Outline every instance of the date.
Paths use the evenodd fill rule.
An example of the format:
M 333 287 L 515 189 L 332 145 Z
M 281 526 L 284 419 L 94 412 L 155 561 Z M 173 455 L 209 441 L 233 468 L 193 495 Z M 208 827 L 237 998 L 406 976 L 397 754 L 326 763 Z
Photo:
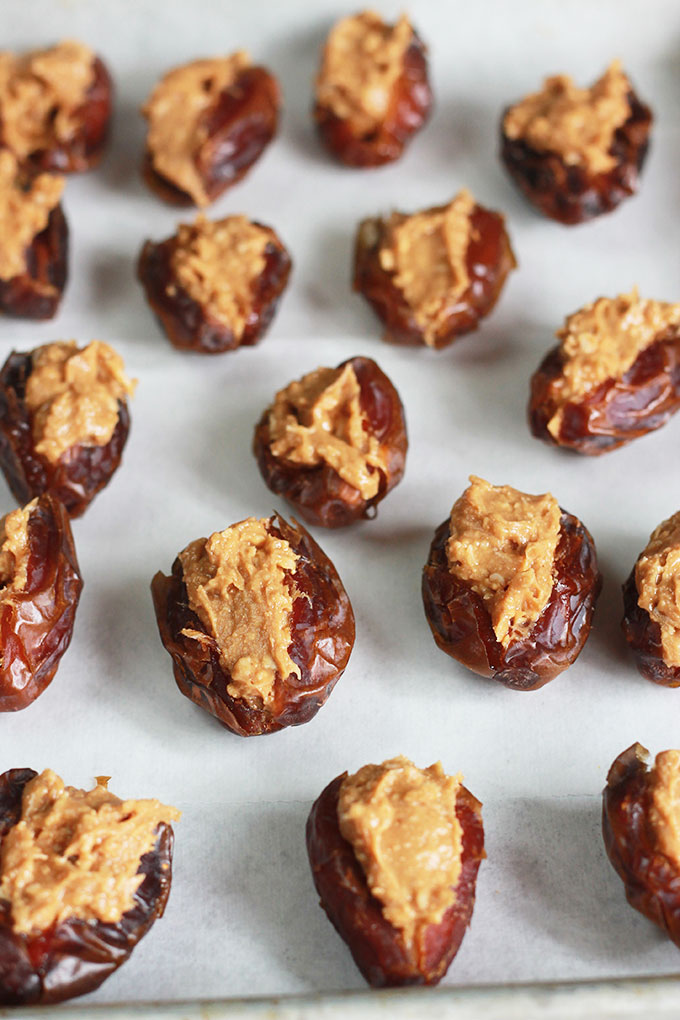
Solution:
M 60 305 L 68 275 L 68 225 L 62 208 L 59 204 L 50 212 L 46 227 L 34 237 L 25 252 L 26 262 L 25 271 L 8 279 L 0 279 L 0 310 L 7 316 L 40 320 L 46 320 L 54 317 Z

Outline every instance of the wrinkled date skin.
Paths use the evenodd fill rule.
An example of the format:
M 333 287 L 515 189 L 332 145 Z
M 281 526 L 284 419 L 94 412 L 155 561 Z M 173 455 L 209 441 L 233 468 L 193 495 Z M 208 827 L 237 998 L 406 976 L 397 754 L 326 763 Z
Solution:
M 234 82 L 220 94 L 218 102 L 203 114 L 201 124 L 205 130 L 205 139 L 193 156 L 195 164 L 210 202 L 239 181 L 259 158 L 276 133 L 281 102 L 278 82 L 264 67 L 253 66 L 242 70 Z M 156 171 L 151 154 L 147 149 L 143 164 L 143 176 L 148 186 L 161 198 L 171 204 L 179 206 L 193 206 L 194 198 Z
M 606 852 L 614 868 L 624 883 L 626 896 L 629 904 L 664 930 L 676 945 L 680 946 L 680 875 L 677 865 L 662 852 L 649 818 L 651 799 L 646 749 L 639 744 L 634 744 L 618 756 L 610 769 L 603 795 L 602 829 Z
M 426 122 L 432 106 L 432 94 L 428 79 L 426 48 L 414 31 L 412 41 L 404 55 L 403 68 L 393 87 L 390 104 L 383 121 L 368 135 L 358 134 L 350 119 L 340 118 L 330 109 L 317 101 L 313 110 L 313 115 L 319 135 L 327 149 L 346 165 L 361 168 L 380 166 L 399 159 L 411 138 Z
M 338 797 L 346 772 L 329 784 L 313 806 L 307 822 L 306 835 L 308 853 L 314 881 L 322 907 L 341 937 L 346 942 L 359 969 L 366 980 L 372 987 L 435 984 L 442 979 L 459 948 L 473 912 L 477 872 L 481 861 L 485 857 L 481 805 L 464 786 L 459 789 L 456 802 L 456 814 L 462 828 L 462 869 L 455 893 L 455 901 L 438 924 L 431 924 L 419 933 L 411 947 L 406 944 L 401 932 L 385 919 L 380 901 L 371 894 L 362 868 L 350 844 L 341 835 L 338 820 Z
M 354 643 L 355 625 L 351 604 L 334 566 L 303 527 L 295 521 L 289 524 L 277 514 L 269 520 L 268 532 L 286 540 L 299 557 L 295 573 L 288 576 L 288 583 L 304 596 L 294 600 L 291 625 L 292 641 L 288 649 L 290 657 L 300 669 L 300 679 L 293 674 L 284 679 L 277 675 L 273 703 L 256 708 L 227 692 L 232 676 L 220 663 L 219 648 L 213 637 L 205 633 L 202 623 L 189 606 L 181 562 L 176 558 L 170 577 L 157 572 L 151 586 L 155 610 L 162 643 L 173 659 L 174 675 L 180 691 L 196 704 L 215 716 L 225 727 L 240 736 L 266 734 L 309 721 L 326 701 L 347 665 Z M 181 633 L 184 628 L 202 632 L 201 639 Z
M 471 216 L 471 235 L 466 257 L 466 266 L 470 282 L 469 287 L 453 304 L 442 321 L 432 346 L 438 349 L 446 346 L 458 337 L 475 330 L 481 321 L 494 307 L 509 273 L 517 265 L 501 214 L 476 205 Z M 364 296 L 386 327 L 384 338 L 388 342 L 410 345 L 425 344 L 423 329 L 415 320 L 412 309 L 395 283 L 393 274 L 382 267 L 379 254 L 384 241 L 386 222 L 378 218 L 361 221 L 357 232 L 353 288 Z
M 254 453 L 266 484 L 275 493 L 284 497 L 308 523 L 329 528 L 343 527 L 363 518 L 375 516 L 375 507 L 403 477 L 408 443 L 404 413 L 398 393 L 389 379 L 370 358 L 356 357 L 340 364 L 339 368 L 350 362 L 360 385 L 360 407 L 379 443 L 386 467 L 382 470 L 378 492 L 371 499 L 364 499 L 356 488 L 344 481 L 332 467 L 324 462 L 316 466 L 301 465 L 272 455 L 269 429 L 269 409 L 265 411 L 255 430 Z
M 68 264 L 68 226 L 62 209 L 59 205 L 50 212 L 46 228 L 36 235 L 26 251 L 26 269 L 22 274 L 8 279 L 0 279 L 0 310 L 8 316 L 44 320 L 52 318 L 58 309 L 67 280 Z
M 659 623 L 651 619 L 648 612 L 638 605 L 638 593 L 635 577 L 635 567 L 623 586 L 624 616 L 622 622 L 622 630 L 635 659 L 637 667 L 642 676 L 655 683 L 669 687 L 680 687 L 680 667 L 667 664 L 664 657 Z
M 530 429 L 534 436 L 546 442 L 587 455 L 598 455 L 618 448 L 629 442 L 661 427 L 680 409 L 680 329 L 673 325 L 658 335 L 654 341 L 640 353 L 631 368 L 620 378 L 609 379 L 587 394 L 566 404 L 557 438 L 549 432 L 547 426 L 559 406 L 558 385 L 563 373 L 563 361 L 559 347 L 552 348 L 532 378 L 528 414 Z
M 450 523 L 448 519 L 437 528 L 423 575 L 422 588 L 425 613 L 436 643 L 445 652 L 478 674 L 491 678 L 512 689 L 526 691 L 540 688 L 572 664 L 580 653 L 589 633 L 595 605 L 602 584 L 593 541 L 588 531 L 576 517 L 562 510 L 561 531 L 553 567 L 553 587 L 548 603 L 528 636 L 512 642 L 505 649 L 495 636 L 490 615 L 481 596 L 472 590 L 468 583 L 454 576 L 449 569 L 446 547 L 450 532 Z
M 574 225 L 591 219 L 614 209 L 626 198 L 635 193 L 648 148 L 648 141 L 652 118 L 651 110 L 638 99 L 633 91 L 628 96 L 631 112 L 629 118 L 615 133 L 610 153 L 616 158 L 616 166 L 608 172 L 593 173 L 583 166 L 566 164 L 560 156 L 554 153 L 536 151 L 521 139 L 509 139 L 504 133 L 502 127 L 509 108 L 505 110 L 501 121 L 501 159 L 515 182 L 528 200 L 545 215 L 565 225 Z
M 0 465 L 11 490 L 19 502 L 24 504 L 43 492 L 49 492 L 64 504 L 71 518 L 81 516 L 97 493 L 107 485 L 120 462 L 130 427 L 130 418 L 126 402 L 119 402 L 119 419 L 111 439 L 103 446 L 76 445 L 65 452 L 56 463 L 52 463 L 35 450 L 32 432 L 32 417 L 29 413 L 24 400 L 27 380 L 32 370 L 32 353 L 12 352 L 0 372 Z
M 135 906 L 115 923 L 74 919 L 62 921 L 48 930 L 27 935 L 14 932 L 11 926 L 10 904 L 0 899 L 0 1006 L 47 1004 L 55 1003 L 93 991 L 130 956 L 135 946 L 164 911 L 170 889 L 172 873 L 173 830 L 166 823 L 160 823 L 155 847 L 141 858 L 138 872 L 146 876 L 134 896 Z M 0 843 L 20 818 L 22 792 L 27 783 L 38 774 L 32 769 L 12 769 L 0 775 Z
M 265 268 L 252 287 L 252 308 L 243 334 L 238 339 L 229 326 L 213 317 L 177 283 L 171 261 L 178 241 L 175 236 L 157 244 L 148 240 L 144 245 L 138 263 L 138 277 L 145 290 L 147 299 L 159 322 L 162 329 L 175 348 L 203 353 L 220 353 L 256 343 L 268 329 L 288 280 L 291 268 L 291 259 L 285 247 L 273 230 L 263 227 L 271 234 L 265 252 Z
M 40 497 L 28 520 L 29 554 L 25 589 L 11 593 L 11 598 L 0 601 L 0 647 L 2 651 L 2 663 L 0 667 L 0 712 L 23 709 L 37 698 L 50 683 L 71 640 L 82 584 L 67 511 L 57 499 L 45 493 Z

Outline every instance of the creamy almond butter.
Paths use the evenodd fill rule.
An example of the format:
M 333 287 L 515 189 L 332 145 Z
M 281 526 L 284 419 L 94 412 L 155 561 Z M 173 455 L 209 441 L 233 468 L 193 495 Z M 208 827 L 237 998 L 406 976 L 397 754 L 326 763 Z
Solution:
M 301 676 L 300 668 L 290 657 L 292 611 L 297 592 L 288 578 L 295 572 L 299 557 L 287 541 L 270 532 L 267 519 L 249 518 L 207 538 L 196 540 L 179 554 L 189 605 L 218 646 L 222 667 L 232 675 L 227 690 L 232 697 L 241 698 L 254 708 L 270 704 L 274 699 L 276 678 L 286 680 L 290 675 Z M 201 640 L 201 632 L 185 629 L 183 633 Z
M 9 513 L 0 520 L 0 587 L 0 603 L 10 600 L 13 593 L 24 590 L 26 586 L 29 556 L 28 520 L 38 501 L 36 498 L 23 507 Z
M 350 362 L 340 369 L 320 368 L 304 376 L 277 393 L 269 414 L 270 449 L 273 455 L 301 465 L 314 466 L 326 463 L 346 482 L 358 490 L 363 499 L 370 499 L 378 493 L 381 475 L 379 468 L 385 470 L 385 464 L 378 440 L 366 427 L 366 420 L 360 405 L 360 385 Z
M 141 111 L 148 121 L 147 149 L 155 171 L 177 188 L 188 194 L 197 206 L 206 206 L 210 200 L 196 162 L 197 154 L 208 137 L 208 129 L 205 115 L 219 103 L 220 95 L 234 83 L 241 72 L 251 65 L 249 55 L 241 50 L 229 56 L 197 60 L 169 71 L 156 86 Z
M 25 404 L 31 415 L 34 445 L 37 452 L 54 464 L 69 449 L 76 445 L 103 446 L 110 441 L 119 419 L 119 403 L 134 392 L 136 382 L 127 378 L 121 357 L 107 344 L 95 340 L 80 350 L 74 341 L 61 341 L 35 349 L 32 356 L 32 369 L 26 383 Z
M 680 511 L 658 526 L 653 532 L 648 543 L 635 564 L 635 581 L 638 594 L 638 605 L 648 613 L 651 619 L 659 625 L 664 662 L 671 667 L 680 666 Z
M 22 184 L 19 180 L 19 165 L 15 156 L 9 149 L 0 150 L 0 279 L 9 280 L 24 273 L 27 267 L 27 250 L 33 241 L 47 226 L 50 214 L 59 204 L 64 187 L 64 178 L 53 174 L 40 174 Z
M 439 923 L 456 898 L 456 887 L 462 870 L 462 828 L 456 813 L 456 801 L 461 782 L 461 776 L 448 777 L 439 762 L 426 769 L 420 769 L 401 755 L 378 765 L 368 765 L 343 780 L 339 791 L 338 820 L 341 834 L 351 845 L 364 873 L 371 893 L 382 905 L 384 917 L 401 932 L 408 947 L 424 927 Z
M 26 784 L 23 792 L 21 817 L 0 841 L 0 898 L 10 902 L 12 930 L 22 934 L 47 930 L 53 925 L 73 918 L 114 923 L 135 906 L 135 894 L 144 879 L 138 872 L 141 857 L 154 847 L 158 824 L 178 820 L 180 812 L 155 800 L 121 800 L 108 791 L 104 781 L 88 792 L 69 787 L 49 768 Z
M 566 164 L 584 166 L 594 173 L 609 172 L 616 164 L 616 159 L 610 152 L 616 130 L 623 125 L 630 115 L 629 95 L 631 87 L 619 61 L 615 60 L 590 89 L 578 89 L 569 76 L 559 75 L 547 78 L 540 92 L 529 95 L 509 110 L 504 118 L 503 129 L 507 139 L 523 139 L 535 151 L 557 153 Z
M 471 219 L 476 203 L 470 192 L 464 189 L 446 206 L 432 208 L 412 215 L 393 213 L 387 221 L 378 257 L 381 267 L 391 274 L 395 285 L 402 291 L 427 344 L 434 345 L 440 328 L 470 284 L 467 266 L 467 252 L 471 237 Z
M 450 519 L 450 535 L 446 548 L 449 570 L 483 598 L 497 639 L 504 647 L 528 635 L 548 603 L 553 589 L 553 566 L 560 535 L 561 509 L 552 495 L 528 495 L 508 486 L 493 486 L 481 478 L 470 476 L 471 484 L 453 506 Z
M 566 404 L 587 395 L 609 379 L 621 379 L 632 366 L 640 354 L 667 328 L 680 326 L 680 303 L 675 304 L 640 298 L 636 287 L 631 292 L 614 298 L 600 298 L 568 317 L 564 326 L 555 334 L 560 341 L 560 352 L 563 364 L 561 377 L 555 382 L 552 392 L 558 407 L 547 425 L 548 430 L 554 437 L 558 437 Z
M 649 819 L 663 853 L 680 868 L 680 750 L 667 750 L 658 754 L 655 759 L 655 764 L 648 777 L 651 802 L 649 814 Z
M 171 259 L 174 280 L 209 314 L 231 329 L 236 339 L 240 340 L 251 317 L 255 300 L 255 287 L 266 266 L 266 249 L 271 240 L 270 231 L 248 220 L 245 216 L 238 215 L 214 222 L 200 215 L 193 224 L 180 225 Z

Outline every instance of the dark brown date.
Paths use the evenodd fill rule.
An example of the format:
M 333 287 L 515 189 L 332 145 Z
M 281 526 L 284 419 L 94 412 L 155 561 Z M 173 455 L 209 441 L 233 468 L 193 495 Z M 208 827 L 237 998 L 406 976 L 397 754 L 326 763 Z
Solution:
M 381 904 L 370 892 L 365 875 L 351 845 L 341 835 L 338 819 L 338 802 L 340 787 L 347 773 L 330 782 L 313 806 L 307 822 L 306 835 L 308 853 L 314 881 L 322 907 L 348 948 L 366 981 L 374 987 L 439 983 L 457 952 L 471 918 L 474 905 L 477 872 L 484 855 L 484 837 L 480 804 L 465 787 L 460 787 L 456 801 L 456 814 L 462 829 L 462 868 L 455 893 L 455 901 L 438 924 L 430 924 L 417 936 L 412 947 L 407 946 L 401 932 L 385 919 Z
M 466 256 L 466 267 L 470 282 L 466 291 L 455 300 L 438 329 L 433 346 L 439 348 L 446 346 L 458 337 L 475 330 L 482 318 L 489 314 L 497 301 L 509 272 L 517 265 L 501 215 L 476 204 L 470 220 L 471 234 Z M 379 254 L 385 240 L 386 220 L 376 218 L 362 221 L 359 226 L 355 246 L 353 288 L 364 296 L 386 327 L 384 339 L 392 343 L 414 345 L 425 344 L 424 331 L 414 318 L 413 310 L 394 281 L 394 275 L 381 266 Z
M 548 603 L 528 636 L 511 642 L 506 648 L 496 639 L 490 615 L 481 596 L 450 571 L 446 551 L 451 528 L 448 518 L 437 529 L 423 574 L 422 591 L 425 613 L 436 643 L 442 650 L 478 674 L 491 678 L 513 689 L 526 691 L 540 688 L 573 663 L 582 650 L 589 632 L 594 608 L 602 583 L 592 538 L 580 520 L 562 510 L 560 534 L 553 567 L 553 587 Z
M 133 949 L 150 928 L 155 920 L 163 914 L 170 889 L 172 873 L 173 830 L 168 824 L 160 823 L 155 847 L 141 858 L 138 872 L 145 876 L 134 897 L 136 905 L 115 923 L 74 919 L 62 921 L 48 931 L 24 934 L 12 930 L 9 903 L 0 899 L 0 1006 L 50 1004 L 93 991 L 130 956 Z M 33 769 L 12 769 L 0 775 L 0 850 L 4 838 L 21 817 L 21 802 L 24 786 L 38 774 Z
M 181 561 L 176 559 L 169 577 L 160 572 L 155 575 L 151 586 L 155 610 L 162 643 L 173 659 L 174 676 L 180 691 L 195 703 L 213 715 L 228 729 L 241 736 L 264 734 L 309 721 L 326 701 L 348 662 L 355 639 L 354 616 L 349 599 L 334 566 L 305 529 L 294 520 L 289 524 L 276 513 L 269 521 L 268 531 L 288 542 L 299 558 L 296 571 L 286 579 L 302 596 L 294 600 L 291 625 L 292 640 L 287 652 L 300 670 L 301 676 L 276 677 L 273 703 L 259 708 L 249 705 L 243 698 L 233 697 L 227 690 L 232 675 L 220 664 L 219 647 L 213 637 L 207 634 L 198 639 L 182 632 L 187 629 L 204 633 L 204 626 L 189 605 Z
M 68 226 L 60 204 L 51 211 L 45 229 L 35 236 L 26 251 L 26 268 L 24 272 L 9 279 L 0 279 L 0 309 L 5 315 L 41 320 L 50 319 L 55 315 L 59 306 L 67 280 L 68 266 Z
M 408 443 L 403 407 L 395 387 L 372 359 L 355 357 L 337 366 L 352 365 L 360 387 L 359 403 L 369 429 L 377 439 L 386 467 L 381 473 L 379 489 L 374 497 L 366 500 L 355 487 L 344 481 L 332 467 L 324 462 L 316 466 L 306 466 L 272 455 L 268 408 L 255 428 L 254 453 L 266 484 L 275 493 L 284 497 L 308 523 L 330 528 L 343 527 L 360 519 L 375 516 L 375 507 L 403 477 Z
M 624 616 L 622 622 L 622 630 L 634 657 L 638 669 L 642 676 L 655 683 L 672 688 L 680 687 L 680 667 L 669 665 L 665 662 L 659 623 L 651 619 L 647 611 L 638 605 L 638 592 L 634 567 L 623 586 Z

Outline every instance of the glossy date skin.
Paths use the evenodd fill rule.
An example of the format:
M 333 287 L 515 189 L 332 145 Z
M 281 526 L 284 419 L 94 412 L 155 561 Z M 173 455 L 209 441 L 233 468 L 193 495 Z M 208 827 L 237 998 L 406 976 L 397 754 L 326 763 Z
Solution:
M 9 279 L 0 279 L 0 311 L 9 316 L 39 320 L 46 320 L 54 317 L 58 309 L 67 280 L 68 270 L 68 226 L 60 204 L 50 212 L 46 228 L 35 236 L 26 252 L 26 268 L 24 272 Z
M 317 101 L 314 106 L 313 115 L 318 132 L 326 148 L 341 162 L 351 167 L 364 168 L 379 166 L 399 159 L 412 137 L 426 122 L 432 108 L 432 94 L 428 79 L 426 47 L 414 31 L 411 43 L 404 54 L 402 70 L 393 87 L 390 104 L 383 120 L 370 134 L 360 134 L 350 119 L 338 117 L 332 110 Z
M 378 440 L 386 469 L 381 471 L 379 490 L 373 498 L 365 499 L 355 487 L 344 481 L 332 467 L 324 462 L 316 466 L 301 465 L 272 455 L 268 420 L 269 408 L 265 411 L 255 430 L 253 450 L 266 485 L 275 493 L 284 497 L 308 523 L 329 528 L 343 527 L 363 518 L 374 517 L 377 505 L 403 477 L 408 443 L 404 410 L 395 387 L 373 360 L 355 356 L 337 367 L 351 363 L 360 386 L 359 403 L 371 430 Z
M 634 567 L 623 586 L 624 616 L 622 622 L 622 630 L 634 657 L 638 669 L 642 676 L 651 681 L 660 685 L 673 688 L 680 687 L 680 667 L 669 665 L 665 662 L 659 623 L 651 619 L 648 612 L 638 605 L 638 594 Z
M 636 192 L 640 174 L 647 152 L 652 116 L 651 110 L 631 91 L 628 96 L 631 112 L 627 121 L 616 131 L 610 152 L 616 159 L 616 166 L 608 172 L 593 173 L 583 166 L 566 164 L 560 156 L 554 153 L 537 151 L 521 139 L 510 139 L 504 134 L 502 126 L 509 108 L 504 111 L 501 121 L 501 159 L 515 182 L 528 200 L 545 215 L 565 225 L 574 225 L 591 219 L 616 208 L 623 200 Z
M 547 426 L 559 406 L 557 385 L 563 374 L 563 359 L 558 345 L 549 352 L 532 378 L 528 414 L 530 429 L 534 436 L 548 443 L 588 455 L 598 455 L 618 448 L 629 442 L 661 427 L 680 409 L 680 328 L 671 325 L 639 354 L 631 368 L 620 378 L 607 380 L 591 392 L 566 405 L 557 438 L 549 432 Z
M 338 802 L 340 787 L 347 774 L 343 773 L 329 784 L 312 807 L 306 826 L 307 848 L 314 881 L 322 908 L 350 950 L 357 966 L 368 983 L 374 987 L 435 984 L 441 980 L 458 950 L 471 919 L 475 897 L 476 877 L 481 860 L 485 857 L 481 805 L 464 786 L 459 789 L 456 802 L 456 814 L 462 829 L 462 868 L 456 889 L 455 901 L 438 924 L 431 924 L 419 932 L 410 947 L 404 942 L 402 932 L 385 919 L 380 901 L 371 894 L 362 868 L 350 844 L 341 835 L 338 820 Z
M 243 333 L 238 339 L 231 328 L 211 315 L 178 284 L 172 265 L 173 255 L 177 245 L 176 235 L 159 243 L 146 241 L 140 254 L 137 270 L 138 278 L 145 290 L 147 299 L 163 331 L 174 347 L 206 354 L 220 353 L 255 344 L 265 333 L 271 324 L 281 296 L 286 287 L 291 268 L 291 260 L 286 248 L 271 228 L 263 227 L 271 234 L 265 252 L 265 269 L 252 285 L 252 308 Z
M 448 310 L 439 327 L 433 345 L 437 349 L 447 346 L 458 337 L 475 330 L 483 317 L 490 313 L 499 297 L 508 274 L 517 265 L 501 214 L 476 205 L 471 217 L 471 235 L 466 256 L 466 266 L 470 282 L 467 289 Z M 386 222 L 379 218 L 363 220 L 358 229 L 355 247 L 353 289 L 364 296 L 386 327 L 384 340 L 397 344 L 416 345 L 425 344 L 424 334 L 402 292 L 395 284 L 393 275 L 381 266 L 379 254 L 385 238 Z
M 548 603 L 527 637 L 513 641 L 505 648 L 496 638 L 489 613 L 481 596 L 472 590 L 468 583 L 455 577 L 449 569 L 446 546 L 451 531 L 448 518 L 437 529 L 423 574 L 422 591 L 425 613 L 436 644 L 446 653 L 480 675 L 491 678 L 514 690 L 527 691 L 540 688 L 572 664 L 580 653 L 589 633 L 595 605 L 602 583 L 592 538 L 580 520 L 562 510 L 561 529 L 553 567 L 553 587 Z
M 288 648 L 289 656 L 300 669 L 300 679 L 293 674 L 285 678 L 276 675 L 273 703 L 255 707 L 227 692 L 232 676 L 220 663 L 218 644 L 213 637 L 205 633 L 202 623 L 189 606 L 181 561 L 176 559 L 169 577 L 159 572 L 153 579 L 151 588 L 161 641 L 173 659 L 174 676 L 180 691 L 192 701 L 216 717 L 223 726 L 240 736 L 266 734 L 309 721 L 326 701 L 348 662 L 355 639 L 354 615 L 348 596 L 332 563 L 303 527 L 294 520 L 289 524 L 276 513 L 269 521 L 268 532 L 286 540 L 299 557 L 295 573 L 288 576 L 288 583 L 305 596 L 294 599 L 291 624 L 292 641 Z M 181 633 L 185 628 L 204 634 L 200 639 Z
M 214 201 L 226 190 L 239 181 L 259 158 L 276 133 L 281 102 L 279 87 L 276 78 L 263 67 L 253 66 L 242 70 L 233 83 L 221 93 L 217 103 L 203 114 L 201 121 L 206 138 L 192 156 L 210 202 Z M 143 177 L 149 187 L 161 198 L 172 205 L 189 206 L 196 204 L 191 196 L 157 171 L 154 166 L 151 153 L 147 150 L 143 162 Z
M 14 932 L 11 926 L 9 903 L 0 899 L 0 1006 L 52 1004 L 93 991 L 128 958 L 135 946 L 165 909 L 172 877 L 173 830 L 166 823 L 160 823 L 154 848 L 141 858 L 138 872 L 146 876 L 134 896 L 135 906 L 114 923 L 74 919 L 62 921 L 48 930 L 27 935 Z M 26 784 L 38 774 L 33 769 L 11 769 L 0 776 L 0 848 L 3 839 L 20 818 L 22 793 Z
M 32 370 L 32 353 L 12 352 L 0 372 L 0 465 L 11 491 L 22 505 L 38 495 L 48 491 L 64 504 L 71 518 L 81 516 L 97 493 L 106 486 L 120 463 L 130 427 L 130 418 L 126 402 L 120 400 L 118 422 L 110 441 L 102 446 L 77 445 L 70 448 L 53 464 L 35 450 L 32 432 L 32 419 L 24 400 L 27 380 Z

